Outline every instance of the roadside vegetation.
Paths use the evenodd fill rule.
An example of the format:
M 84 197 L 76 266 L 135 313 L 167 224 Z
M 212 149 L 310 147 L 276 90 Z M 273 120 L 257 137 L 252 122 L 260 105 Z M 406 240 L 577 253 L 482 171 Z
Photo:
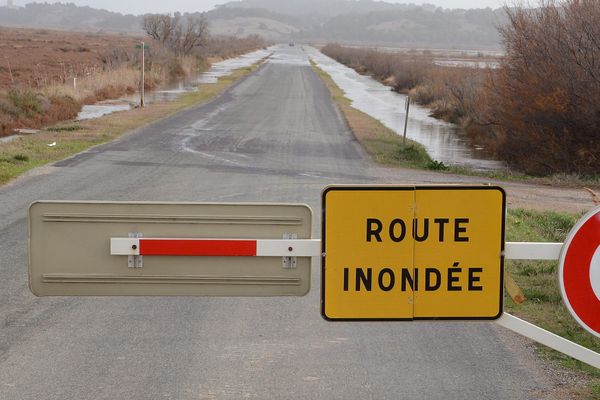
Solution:
M 505 294 L 505 310 L 561 336 L 600 353 L 600 340 L 583 329 L 569 313 L 563 304 L 557 277 L 558 261 L 518 261 L 512 260 L 506 262 L 506 268 L 524 294 L 525 300 L 519 305 Z M 544 212 L 520 209 L 509 209 L 507 216 L 506 241 L 563 242 L 571 229 L 582 215 L 559 213 L 548 211 Z M 581 392 L 575 393 L 573 398 L 582 398 L 595 399 L 600 398 L 600 371 L 544 346 L 536 346 L 539 356 L 582 374 L 581 381 L 589 383 L 582 388 Z
M 110 141 L 129 131 L 167 117 L 186 108 L 211 100 L 233 84 L 259 67 L 262 61 L 252 66 L 236 70 L 230 75 L 219 79 L 217 83 L 204 83 L 200 85 L 200 90 L 184 94 L 174 101 L 150 104 L 146 107 L 110 114 L 100 118 L 81 121 L 75 123 L 71 120 L 54 126 L 35 134 L 20 137 L 15 140 L 5 143 L 0 143 L 0 184 L 3 184 L 32 169 L 46 164 L 58 161 L 96 145 Z
M 322 49 L 323 53 L 363 73 L 370 75 L 400 92 L 407 93 L 416 101 L 431 108 L 433 116 L 461 125 L 476 144 L 481 144 L 519 171 L 532 175 L 574 174 L 598 179 L 600 168 L 600 137 L 597 133 L 600 122 L 600 51 L 596 38 L 600 37 L 600 8 L 595 0 L 543 1 L 539 8 L 507 8 L 508 24 L 499 29 L 507 55 L 501 59 L 498 68 L 479 69 L 438 66 L 429 52 L 390 53 L 331 44 Z
M 0 43 L 5 42 L 6 51 L 0 65 L 0 136 L 10 135 L 17 128 L 39 128 L 74 118 L 84 104 L 89 104 L 138 92 L 141 86 L 141 53 L 140 42 L 145 41 L 148 47 L 145 51 L 146 57 L 144 87 L 149 90 L 202 71 L 209 67 L 211 61 L 234 56 L 264 47 L 264 43 L 259 37 L 237 38 L 210 37 L 205 20 L 199 17 L 189 21 L 167 16 L 146 16 L 166 21 L 170 19 L 171 32 L 169 41 L 156 35 L 148 28 L 148 38 L 106 34 L 88 34 L 52 31 L 0 28 Z
M 416 168 L 440 169 L 438 163 L 431 159 L 422 145 L 409 139 L 404 144 L 403 139 L 376 119 L 352 107 L 350 100 L 345 97 L 343 92 L 335 83 L 330 76 L 311 61 L 311 66 L 322 80 L 329 90 L 333 99 L 340 109 L 349 127 L 358 141 L 375 161 L 382 164 Z
M 489 171 L 479 171 L 463 167 L 451 166 L 430 158 L 423 146 L 417 142 L 407 139 L 408 148 L 406 157 L 397 148 L 403 144 L 402 137 L 382 124 L 377 120 L 351 107 L 349 99 L 345 98 L 343 92 L 326 72 L 320 69 L 315 63 L 311 62 L 316 73 L 323 79 L 333 98 L 344 115 L 349 126 L 359 141 L 376 162 L 388 165 L 442 171 L 455 174 L 478 176 L 498 180 L 526 182 L 536 184 L 579 188 L 590 191 L 590 187 L 597 188 L 600 184 L 600 175 L 581 175 L 565 173 L 560 173 L 544 176 L 532 176 L 522 172 L 516 172 L 511 170 Z M 358 115 L 364 121 L 370 122 L 359 124 L 354 122 Z M 372 136 L 377 136 L 381 140 L 368 140 Z M 416 158 L 411 159 L 410 155 L 414 154 Z M 414 149 L 418 149 L 418 155 L 416 155 Z

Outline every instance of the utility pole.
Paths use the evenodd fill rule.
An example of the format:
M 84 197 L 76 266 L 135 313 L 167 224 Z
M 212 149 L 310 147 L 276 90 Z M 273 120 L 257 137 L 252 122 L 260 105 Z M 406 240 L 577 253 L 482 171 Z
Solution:
M 144 107 L 144 98 L 145 92 L 144 94 L 145 86 L 145 44 L 142 40 L 141 45 L 142 53 L 141 74 L 141 88 L 140 92 L 141 94 L 140 103 L 140 107 Z
M 403 146 L 406 146 L 406 142 L 407 128 L 409 114 L 410 104 L 410 99 L 409 95 L 406 96 L 405 107 L 405 122 L 404 127 L 403 142 Z

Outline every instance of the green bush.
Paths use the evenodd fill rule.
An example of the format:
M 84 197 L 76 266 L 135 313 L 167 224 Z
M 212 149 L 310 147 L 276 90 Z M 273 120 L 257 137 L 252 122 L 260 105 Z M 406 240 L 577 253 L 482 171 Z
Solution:
M 22 154 L 18 154 L 13 157 L 13 158 L 18 161 L 22 161 L 25 162 L 29 161 L 29 156 Z
M 440 161 L 435 160 L 431 160 L 430 162 L 426 164 L 426 168 L 430 170 L 441 171 L 447 170 L 450 168 L 442 162 Z
M 422 147 L 418 147 L 412 144 L 407 144 L 406 146 L 402 145 L 399 145 L 397 150 L 396 157 L 399 160 L 413 162 L 418 163 L 425 162 L 429 160 L 429 158 L 426 152 Z
M 31 118 L 38 114 L 42 113 L 42 106 L 38 97 L 36 93 L 28 89 L 12 89 L 7 92 L 7 97 L 9 101 L 13 104 L 19 114 L 24 116 L 28 118 Z
M 53 127 L 47 128 L 48 131 L 57 132 L 70 132 L 77 131 L 82 129 L 80 125 L 66 125 L 68 126 Z

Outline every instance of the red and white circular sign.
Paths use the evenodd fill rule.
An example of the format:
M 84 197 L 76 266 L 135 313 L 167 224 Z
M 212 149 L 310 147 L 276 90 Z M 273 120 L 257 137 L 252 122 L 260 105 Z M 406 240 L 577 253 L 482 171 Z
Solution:
M 600 206 L 586 214 L 574 227 L 569 234 L 561 252 L 559 267 L 559 279 L 563 301 L 573 316 L 581 326 L 596 336 L 600 337 Z

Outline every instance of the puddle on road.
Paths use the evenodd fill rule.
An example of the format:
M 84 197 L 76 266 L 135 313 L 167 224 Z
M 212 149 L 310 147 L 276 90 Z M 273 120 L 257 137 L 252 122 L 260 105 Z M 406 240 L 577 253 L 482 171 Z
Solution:
M 279 45 L 274 47 L 275 51 L 269 60 L 269 63 L 276 64 L 290 65 L 299 66 L 310 66 L 310 62 L 307 56 L 303 51 L 299 51 L 298 47 L 294 46 L 286 45 Z
M 392 91 L 389 87 L 384 85 L 370 77 L 361 75 L 354 70 L 326 56 L 314 48 L 306 47 L 305 50 L 309 56 L 322 69 L 329 74 L 338 86 L 344 91 L 347 98 L 351 100 L 352 106 L 382 122 L 386 126 L 402 136 L 404 128 L 406 96 Z M 499 170 L 507 168 L 503 162 L 492 160 L 481 147 L 475 148 L 471 145 L 468 139 L 457 126 L 431 117 L 427 108 L 416 105 L 411 105 L 408 124 L 407 137 L 424 145 L 431 157 L 448 165 L 468 167 L 477 170 Z
M 272 53 L 271 49 L 263 49 L 234 58 L 229 59 L 214 63 L 209 70 L 199 75 L 195 82 L 196 83 L 216 83 L 220 77 L 223 77 L 231 74 L 234 70 L 250 66 Z
M 145 95 L 145 100 L 146 104 L 164 101 L 172 101 L 177 99 L 182 94 L 198 90 L 198 84 L 205 83 L 216 83 L 220 77 L 230 75 L 234 70 L 250 66 L 272 53 L 269 49 L 262 49 L 238 57 L 217 62 L 213 64 L 209 70 L 202 73 L 197 76 L 174 84 L 160 90 L 147 91 Z M 105 115 L 120 111 L 124 111 L 135 107 L 140 103 L 139 94 L 136 94 L 115 100 L 104 101 L 91 105 L 84 105 L 76 119 L 83 120 L 98 118 Z

